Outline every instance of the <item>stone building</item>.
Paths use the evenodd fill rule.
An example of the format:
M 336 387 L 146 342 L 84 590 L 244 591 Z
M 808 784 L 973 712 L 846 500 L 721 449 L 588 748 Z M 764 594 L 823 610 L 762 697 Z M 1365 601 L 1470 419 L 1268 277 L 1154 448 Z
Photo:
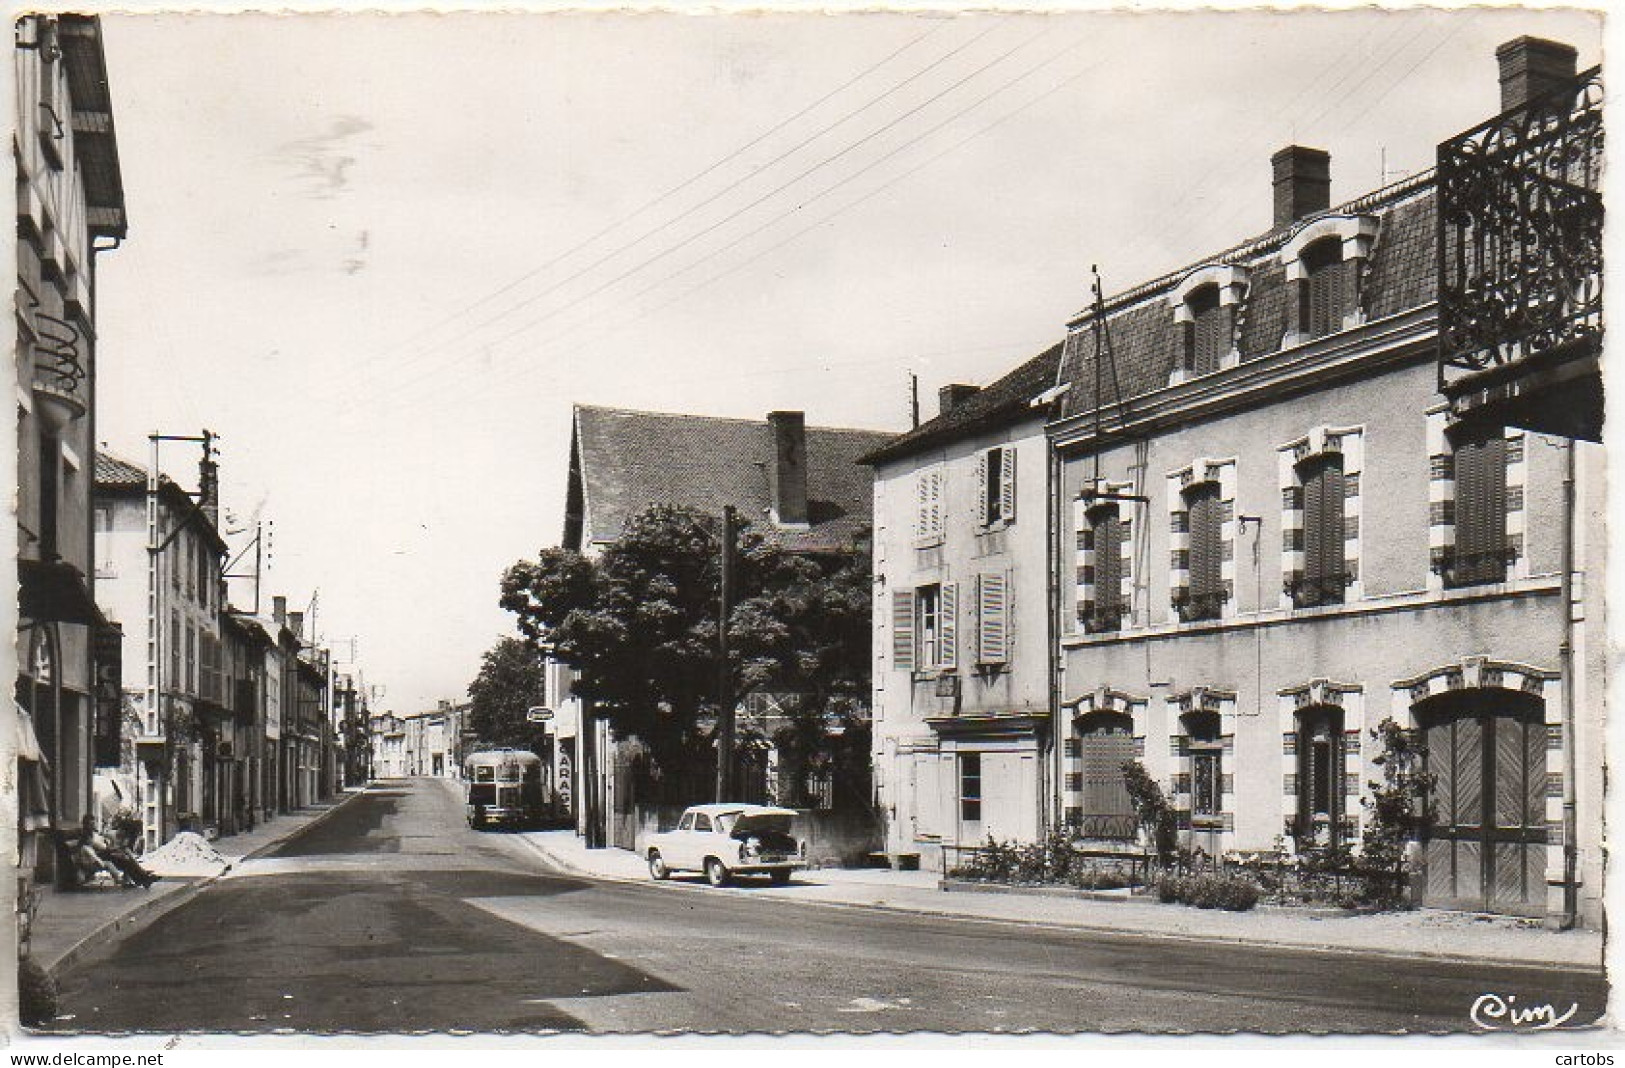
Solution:
M 96 254 L 115 249 L 126 233 L 125 205 L 100 22 L 91 15 L 28 14 L 14 26 L 14 149 L 17 197 L 17 494 L 16 498 L 19 626 L 15 639 L 18 705 L 31 721 L 48 775 L 49 822 L 70 827 L 91 809 L 93 767 L 118 760 L 120 710 L 116 685 L 105 686 L 98 703 L 95 683 L 99 662 L 103 675 L 117 675 L 120 637 L 97 609 L 93 576 L 94 540 L 91 503 L 95 458 L 96 367 L 99 359 L 96 314 Z

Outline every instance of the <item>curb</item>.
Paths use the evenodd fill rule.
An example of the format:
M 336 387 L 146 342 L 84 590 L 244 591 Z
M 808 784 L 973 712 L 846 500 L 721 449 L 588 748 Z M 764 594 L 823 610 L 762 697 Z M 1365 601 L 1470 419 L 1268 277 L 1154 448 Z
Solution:
M 1206 935 L 1125 929 L 1121 926 L 977 916 L 951 910 L 862 902 L 799 899 L 774 894 L 773 899 L 807 906 L 848 909 L 995 924 L 1042 930 L 1094 933 L 1174 942 L 1229 945 L 1241 947 L 1394 960 L 1422 960 L 1446 963 L 1565 972 L 1577 971 L 1607 975 L 1602 963 L 1594 964 L 1481 956 L 1440 951 L 1342 947 L 1310 942 L 1292 942 L 1222 934 Z M 540 844 L 522 838 L 528 847 L 570 876 L 598 881 L 653 887 L 652 881 L 587 871 L 547 850 Z
M 237 865 L 257 857 L 300 833 L 326 820 L 358 794 L 347 794 L 324 812 L 285 835 L 267 842 L 217 874 L 193 879 L 179 889 L 158 898 L 146 901 L 126 912 L 108 920 L 68 947 L 56 960 L 44 964 L 45 971 L 55 978 L 109 942 L 132 934 L 186 903 L 234 869 Z

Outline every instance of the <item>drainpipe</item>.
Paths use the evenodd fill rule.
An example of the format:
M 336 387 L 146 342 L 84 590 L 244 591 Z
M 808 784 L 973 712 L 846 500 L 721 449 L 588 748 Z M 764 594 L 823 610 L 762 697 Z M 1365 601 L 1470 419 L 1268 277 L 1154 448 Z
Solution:
M 1572 929 L 1578 923 L 1576 766 L 1573 578 L 1576 530 L 1576 446 L 1572 439 L 1563 444 L 1565 469 L 1562 486 L 1563 514 L 1560 596 L 1562 615 L 1562 634 L 1559 650 L 1562 696 L 1561 710 L 1564 766 L 1563 779 L 1563 820 L 1564 904 L 1561 930 Z
M 1064 782 L 1062 764 L 1064 751 L 1059 739 L 1061 731 L 1061 681 L 1062 661 L 1059 643 L 1061 632 L 1061 602 L 1058 569 L 1060 557 L 1062 486 L 1062 465 L 1053 441 L 1046 433 L 1045 439 L 1048 493 L 1047 498 L 1046 573 L 1048 604 L 1047 634 L 1049 734 L 1050 760 L 1048 767 L 1049 787 L 1040 791 L 1039 827 L 1046 832 L 1049 828 L 1048 820 L 1051 809 L 1060 817 L 1060 790 Z M 1062 825 L 1058 817 L 1055 826 Z

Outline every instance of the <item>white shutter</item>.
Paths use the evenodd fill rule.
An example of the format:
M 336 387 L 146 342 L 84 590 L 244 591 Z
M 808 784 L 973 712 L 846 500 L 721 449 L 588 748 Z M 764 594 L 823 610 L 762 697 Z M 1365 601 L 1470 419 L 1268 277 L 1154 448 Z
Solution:
M 1006 577 L 1002 572 L 978 575 L 978 662 L 985 664 L 1002 664 L 1008 660 L 1008 594 Z
M 975 501 L 978 500 L 979 521 L 984 525 L 990 525 L 996 517 L 989 512 L 987 490 L 989 474 L 990 450 L 986 450 L 979 453 L 977 457 Z
M 952 669 L 957 667 L 957 584 L 945 583 L 940 586 L 938 633 L 938 667 Z
M 1011 445 L 1000 449 L 1001 474 L 1000 478 L 999 517 L 1007 524 L 1015 519 L 1015 481 L 1016 477 L 1015 450 Z
M 944 536 L 945 487 L 943 469 L 939 466 L 933 469 L 931 485 L 930 536 L 933 542 L 940 542 Z
M 892 631 L 892 646 L 893 668 L 913 671 L 915 658 L 915 607 L 913 590 L 893 590 L 891 619 Z
M 931 493 L 930 485 L 933 473 L 930 469 L 924 469 L 917 472 L 915 477 L 916 489 L 916 511 L 914 527 L 914 536 L 917 544 L 925 542 L 929 533 L 929 517 Z

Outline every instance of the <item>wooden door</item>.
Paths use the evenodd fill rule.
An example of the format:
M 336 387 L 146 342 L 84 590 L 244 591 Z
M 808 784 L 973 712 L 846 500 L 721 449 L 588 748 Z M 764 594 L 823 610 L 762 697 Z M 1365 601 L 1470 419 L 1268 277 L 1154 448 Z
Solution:
M 1085 838 L 1133 839 L 1138 825 L 1129 798 L 1123 764 L 1135 759 L 1132 723 L 1128 716 L 1114 713 L 1097 713 L 1085 717 L 1079 724 L 1081 757 L 1083 821 L 1080 830 Z
M 1435 776 L 1425 845 L 1424 903 L 1434 906 L 1537 916 L 1545 912 L 1546 827 L 1545 823 L 1546 733 L 1539 701 L 1500 691 L 1476 691 L 1451 699 L 1432 715 L 1422 715 L 1430 772 Z

